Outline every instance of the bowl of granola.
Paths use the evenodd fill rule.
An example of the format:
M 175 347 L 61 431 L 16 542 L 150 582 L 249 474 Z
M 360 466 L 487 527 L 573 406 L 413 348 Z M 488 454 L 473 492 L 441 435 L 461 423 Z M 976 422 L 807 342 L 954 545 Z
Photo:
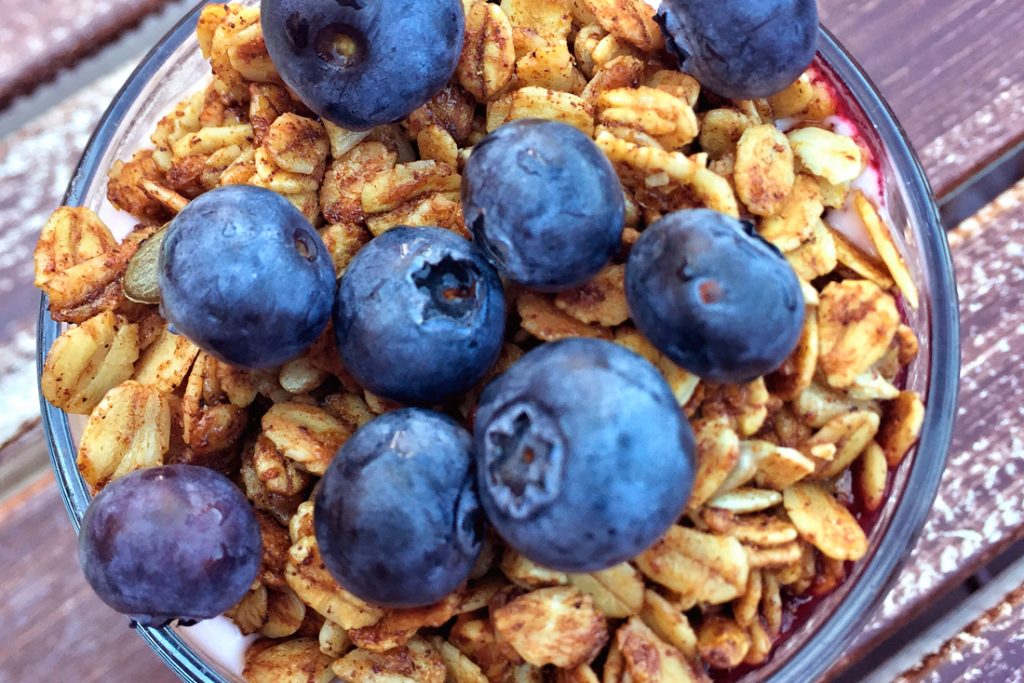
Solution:
M 897 122 L 863 72 L 826 30 L 818 31 L 815 61 L 770 97 L 729 100 L 678 70 L 643 2 L 524 0 L 465 4 L 465 36 L 452 79 L 397 123 L 344 128 L 316 115 L 285 86 L 267 50 L 256 1 L 200 6 L 158 44 L 118 94 L 87 148 L 64 202 L 44 229 L 36 255 L 37 284 L 45 291 L 38 324 L 42 412 L 53 465 L 73 526 L 78 532 L 94 495 L 151 468 L 186 465 L 220 472 L 243 492 L 264 549 L 240 597 L 192 626 L 187 610 L 155 626 L 131 610 L 138 632 L 181 678 L 191 681 L 370 680 L 381 674 L 417 681 L 739 680 L 813 680 L 835 661 L 885 594 L 922 527 L 942 474 L 953 421 L 959 361 L 956 295 L 948 251 L 926 179 Z M 365 427 L 410 414 L 368 386 L 389 370 L 341 362 L 332 331 L 320 334 L 296 358 L 257 369 L 237 367 L 207 345 L 175 333 L 152 293 L 162 228 L 231 185 L 276 192 L 262 215 L 292 210 L 272 203 L 283 196 L 324 243 L 300 248 L 304 256 L 321 249 L 339 279 L 381 234 L 400 243 L 401 226 L 434 226 L 482 241 L 466 189 L 472 150 L 497 131 L 539 118 L 580 130 L 603 155 L 624 189 L 615 243 L 595 274 L 557 289 L 503 282 L 507 324 L 485 376 L 445 397 L 443 431 L 492 420 L 488 381 L 579 336 L 624 348 L 660 373 L 659 384 L 694 437 L 685 508 L 640 551 L 596 567 L 545 561 L 505 529 L 484 532 L 459 585 L 424 604 L 367 600 L 346 590 L 321 556 L 313 521 L 314 498 L 333 485 L 329 467 L 340 448 L 355 449 Z M 746 222 L 792 269 L 801 296 L 798 332 L 780 364 L 741 380 L 683 368 L 628 303 L 627 267 L 651 227 L 696 208 Z M 744 335 L 777 334 L 765 311 L 752 311 Z M 350 59 L 354 43 L 330 34 L 330 59 Z M 619 490 L 607 487 L 588 496 L 600 500 Z

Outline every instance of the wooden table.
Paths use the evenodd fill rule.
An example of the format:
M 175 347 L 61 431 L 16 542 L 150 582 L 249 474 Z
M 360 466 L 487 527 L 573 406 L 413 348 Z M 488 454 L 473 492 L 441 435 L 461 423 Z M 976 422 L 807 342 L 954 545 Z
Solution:
M 912 556 L 889 596 L 831 674 L 832 680 L 1019 681 L 1024 674 L 1024 546 L 1024 447 L 1017 427 L 1024 422 L 1021 350 L 1024 346 L 1024 167 L 1017 149 L 1024 144 L 1024 12 L 1019 0 L 819 0 L 824 21 L 860 61 L 891 103 L 919 153 L 938 197 L 948 204 L 949 215 L 970 215 L 949 232 L 959 284 L 963 333 L 963 364 L 960 408 L 947 471 L 932 514 Z M 31 287 L 31 249 L 43 221 L 58 203 L 87 137 L 131 65 L 93 82 L 75 82 L 76 74 L 90 73 L 82 59 L 117 37 L 120 51 L 132 51 L 132 27 L 146 15 L 170 5 L 159 20 L 168 23 L 185 10 L 182 0 L 105 0 L 87 3 L 0 1 L 7 22 L 0 28 L 0 103 L 31 112 L 28 124 L 4 128 L 7 113 L 0 113 L 0 263 L 0 582 L 5 588 L 0 613 L 0 682 L 40 681 L 71 676 L 80 681 L 172 681 L 173 677 L 139 639 L 125 638 L 126 621 L 103 606 L 87 588 L 77 567 L 74 538 L 45 460 L 35 392 L 34 319 L 38 299 Z M 28 93 L 43 80 L 69 68 L 72 74 L 44 97 Z M 39 103 L 63 100 L 49 109 Z

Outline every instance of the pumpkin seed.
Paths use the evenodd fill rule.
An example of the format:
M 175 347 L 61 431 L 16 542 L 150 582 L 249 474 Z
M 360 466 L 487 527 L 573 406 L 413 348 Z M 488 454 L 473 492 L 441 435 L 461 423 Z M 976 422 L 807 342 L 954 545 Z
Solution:
M 123 286 L 125 297 L 134 302 L 146 304 L 159 304 L 161 300 L 158 278 L 159 259 L 161 248 L 167 229 L 166 225 L 144 241 L 129 262 L 123 280 Z

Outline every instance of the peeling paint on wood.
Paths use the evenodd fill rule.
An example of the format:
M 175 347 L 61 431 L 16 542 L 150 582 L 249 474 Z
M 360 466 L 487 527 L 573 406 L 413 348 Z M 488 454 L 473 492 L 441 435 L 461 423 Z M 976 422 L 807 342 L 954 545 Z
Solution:
M 39 415 L 35 374 L 35 319 L 39 298 L 33 286 L 32 254 L 37 236 L 52 211 L 58 205 L 89 136 L 109 102 L 129 73 L 126 67 L 109 76 L 45 114 L 32 124 L 0 143 L 0 184 L 5 190 L 0 197 L 0 447 Z
M 983 614 L 961 633 L 943 645 L 939 651 L 928 657 L 919 665 L 897 678 L 895 683 L 942 683 L 952 681 L 998 681 L 1002 683 L 1024 683 L 1024 586 L 1020 586 L 1005 597 L 1003 601 Z

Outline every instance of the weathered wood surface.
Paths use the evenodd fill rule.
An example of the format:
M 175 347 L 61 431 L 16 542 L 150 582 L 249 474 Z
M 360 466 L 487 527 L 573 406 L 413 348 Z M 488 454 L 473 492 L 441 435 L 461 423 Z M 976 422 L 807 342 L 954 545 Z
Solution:
M 897 683 L 947 683 L 977 680 L 1016 683 L 1024 683 L 1024 584 L 1006 596 L 1004 600 L 984 613 L 956 637 L 946 642 L 938 651 L 924 659 L 919 665 L 905 672 L 897 679 Z
M 16 96 L 27 93 L 86 56 L 97 51 L 148 15 L 164 6 L 170 0 L 90 0 L 86 2 L 68 2 L 64 0 L 35 0 L 31 2 L 16 0 L 1 0 L 0 10 L 3 20 L 0 24 L 0 106 L 6 105 Z
M 961 290 L 964 337 L 964 367 L 960 415 L 948 471 L 934 512 L 903 577 L 852 653 L 856 656 L 889 634 L 911 614 L 956 584 L 1024 532 L 1021 509 L 1023 448 L 1010 430 L 1024 415 L 1019 369 L 1024 341 L 1023 292 L 1024 186 L 1019 186 L 952 235 Z M 821 0 L 824 18 L 879 83 L 917 147 L 938 193 L 952 190 L 997 151 L 1024 136 L 1024 46 L 1018 0 L 874 0 L 854 5 L 836 0 Z M 137 638 L 123 638 L 122 622 L 89 593 L 75 565 L 73 536 L 52 483 L 45 483 L 0 507 L 0 581 L 12 596 L 0 608 L 0 680 L 45 680 L 57 671 L 84 672 L 83 680 L 173 680 Z M 0 466 L 15 453 L 41 452 L 39 428 L 24 434 L 25 420 L 35 416 L 34 317 L 37 298 L 31 287 L 31 252 L 36 234 L 61 195 L 88 135 L 123 78 L 124 72 L 101 81 L 0 144 L 0 306 Z M 10 646 L 20 629 L 37 635 Z M 6 450 L 2 444 L 21 429 L 22 437 Z M 18 614 L 5 612 L 15 599 Z
M 818 0 L 823 22 L 837 35 L 876 83 L 903 124 L 929 172 L 932 185 L 940 196 L 1019 140 L 1024 127 L 1024 39 L 1024 14 L 1020 0 L 859 0 Z
M 0 506 L 0 572 L 5 593 L 0 608 L 0 682 L 21 683 L 61 680 L 102 683 L 141 681 L 149 683 L 171 683 L 177 679 L 142 641 L 131 633 L 127 619 L 104 606 L 88 587 L 77 564 L 74 535 L 51 476 L 47 475 Z
M 0 208 L 0 447 L 38 417 L 38 403 L 35 385 L 35 319 L 39 296 L 32 286 L 33 275 L 32 252 L 40 230 L 50 213 L 59 204 L 83 148 L 107 105 L 129 73 L 123 68 L 49 111 L 14 135 L 0 142 Z

